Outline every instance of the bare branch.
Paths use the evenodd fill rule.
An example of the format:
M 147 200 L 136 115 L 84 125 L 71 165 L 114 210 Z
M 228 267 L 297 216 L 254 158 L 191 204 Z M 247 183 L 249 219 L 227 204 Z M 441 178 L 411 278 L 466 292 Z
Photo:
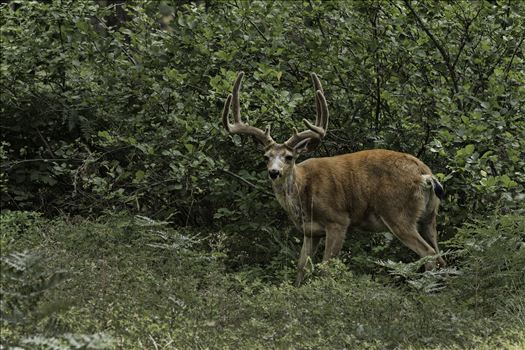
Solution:
M 260 187 L 253 183 L 234 173 L 228 170 L 220 168 L 217 169 L 229 175 L 246 184 L 260 192 L 270 197 L 274 197 L 274 194 L 268 191 L 261 189 Z
M 525 38 L 525 34 L 523 33 L 522 32 L 521 38 L 519 42 L 513 52 L 510 60 L 505 69 L 505 80 L 509 79 L 508 78 L 508 75 L 510 71 L 514 59 L 517 53 L 521 47 L 523 43 Z
M 56 156 L 52 150 L 49 144 L 42 134 L 38 128 L 34 128 L 37 132 L 37 133 L 44 144 L 48 153 L 52 158 L 56 158 Z
M 69 158 L 39 158 L 35 159 L 28 159 L 16 161 L 9 162 L 5 162 L 0 164 L 0 168 L 6 169 L 10 169 L 21 164 L 27 163 L 40 162 L 46 163 L 49 162 L 81 162 L 85 161 L 83 159 Z
M 137 62 L 136 61 L 133 57 L 126 49 L 118 40 L 114 38 L 117 45 L 121 50 L 135 66 L 137 66 Z M 104 29 L 109 33 L 109 29 L 105 22 L 100 18 L 98 16 L 94 16 L 95 19 L 101 24 Z
M 454 70 L 465 46 L 469 36 L 469 29 L 472 23 L 474 22 L 481 12 L 483 8 L 483 2 L 481 2 L 481 4 L 478 9 L 478 10 L 472 19 L 468 20 L 465 24 L 465 34 L 462 38 L 460 46 L 453 63 L 452 66 Z
M 416 19 L 416 20 L 425 33 L 427 34 L 436 47 L 440 53 L 446 65 L 450 75 L 451 81 L 452 79 L 454 93 L 458 93 L 459 91 L 458 83 L 456 75 L 455 70 L 452 64 L 449 53 L 448 53 L 443 46 L 426 25 L 418 14 L 412 6 L 410 2 L 412 0 L 404 0 L 405 4 L 409 9 Z

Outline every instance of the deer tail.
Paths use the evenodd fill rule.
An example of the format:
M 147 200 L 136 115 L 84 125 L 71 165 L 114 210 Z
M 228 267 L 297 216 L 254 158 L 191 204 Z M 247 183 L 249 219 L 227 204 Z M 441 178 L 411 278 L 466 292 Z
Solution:
M 442 185 L 435 176 L 428 174 L 424 174 L 423 176 L 422 174 L 423 181 L 422 185 L 429 190 L 431 187 L 434 193 L 440 200 L 444 200 L 445 196 L 445 192 L 443 187 Z

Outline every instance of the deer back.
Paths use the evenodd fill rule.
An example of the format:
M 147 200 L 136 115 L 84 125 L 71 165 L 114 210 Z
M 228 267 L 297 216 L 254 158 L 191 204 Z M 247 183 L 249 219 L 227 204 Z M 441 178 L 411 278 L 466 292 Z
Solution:
M 398 215 L 413 215 L 420 216 L 425 209 L 425 179 L 423 175 L 432 176 L 431 171 L 426 165 L 416 158 L 408 154 L 393 151 L 377 149 L 324 158 L 312 158 L 297 164 L 297 183 L 299 187 L 301 206 L 305 211 L 304 216 L 315 222 L 328 222 L 339 221 L 349 218 L 354 225 L 377 226 L 367 220 L 373 220 L 373 216 L 392 217 Z

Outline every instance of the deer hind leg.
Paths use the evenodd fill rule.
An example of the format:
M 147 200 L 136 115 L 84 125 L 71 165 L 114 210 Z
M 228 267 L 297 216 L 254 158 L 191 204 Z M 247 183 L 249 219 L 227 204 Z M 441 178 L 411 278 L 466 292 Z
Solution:
M 391 220 L 389 221 L 381 216 L 381 218 L 386 227 L 397 237 L 409 248 L 415 252 L 421 257 L 431 256 L 436 254 L 436 250 L 425 241 L 418 231 L 415 223 L 411 223 L 399 222 Z M 431 270 L 435 268 L 435 263 L 430 262 L 424 265 L 426 270 Z
M 439 249 L 437 239 L 437 231 L 436 218 L 437 214 L 436 211 L 432 211 L 428 216 L 421 219 L 418 224 L 419 230 L 422 236 L 434 249 L 439 254 Z M 445 267 L 446 263 L 443 258 L 439 257 L 438 262 L 439 267 Z
M 298 263 L 297 270 L 297 275 L 295 285 L 298 287 L 302 282 L 304 278 L 304 275 L 306 271 L 306 265 L 309 258 L 312 259 L 317 249 L 317 247 L 321 238 L 320 236 L 308 236 L 304 235 L 303 243 Z

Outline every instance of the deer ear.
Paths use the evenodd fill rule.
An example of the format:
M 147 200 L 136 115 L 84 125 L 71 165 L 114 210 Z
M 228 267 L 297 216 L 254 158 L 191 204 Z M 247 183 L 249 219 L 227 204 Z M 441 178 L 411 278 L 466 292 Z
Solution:
M 312 139 L 308 138 L 301 141 L 295 145 L 294 150 L 297 154 L 301 154 L 306 152 L 310 149 L 309 148 L 308 146 L 311 140 Z

